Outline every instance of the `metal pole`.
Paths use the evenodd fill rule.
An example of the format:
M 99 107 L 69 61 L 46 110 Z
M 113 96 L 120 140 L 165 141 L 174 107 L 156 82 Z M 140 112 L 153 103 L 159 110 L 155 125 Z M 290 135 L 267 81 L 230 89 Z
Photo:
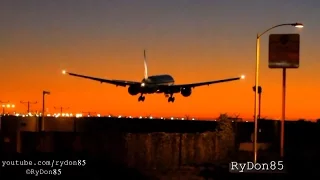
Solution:
M 179 161 L 178 164 L 180 170 L 182 163 L 182 132 L 180 132 L 179 135 L 179 154 L 178 161 Z
M 254 163 L 258 162 L 257 161 L 257 141 L 258 123 L 257 118 L 258 100 L 258 92 L 259 78 L 259 74 L 260 52 L 260 39 L 259 34 L 257 34 L 256 43 L 256 61 L 255 78 L 255 89 L 254 106 L 254 144 Z
M 259 103 L 258 114 L 258 118 L 260 121 L 261 117 L 261 92 L 259 92 Z
M 282 79 L 283 77 L 282 82 L 283 80 L 282 89 L 282 111 L 281 128 L 281 133 L 280 137 L 281 135 L 280 144 L 281 142 L 280 147 L 280 155 L 282 159 L 284 155 L 284 134 L 285 118 L 285 113 L 286 103 L 285 105 L 286 97 L 286 68 L 283 68 L 283 72 Z
M 42 106 L 42 110 L 41 123 L 40 122 L 41 126 L 41 130 L 39 131 L 44 131 L 44 119 L 45 113 L 44 115 L 45 111 L 45 93 L 43 90 L 43 94 L 42 101 L 43 99 Z

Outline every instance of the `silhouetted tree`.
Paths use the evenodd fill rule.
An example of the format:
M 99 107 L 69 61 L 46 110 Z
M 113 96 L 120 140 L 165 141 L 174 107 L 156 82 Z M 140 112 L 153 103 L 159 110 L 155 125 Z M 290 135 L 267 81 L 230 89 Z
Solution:
M 231 118 L 229 118 L 227 114 L 221 114 L 218 119 L 217 137 L 219 142 L 218 144 L 219 146 L 218 154 L 219 152 L 218 159 L 219 161 L 226 162 L 230 161 L 230 159 L 234 154 L 236 149 L 235 144 L 235 135 L 233 125 Z

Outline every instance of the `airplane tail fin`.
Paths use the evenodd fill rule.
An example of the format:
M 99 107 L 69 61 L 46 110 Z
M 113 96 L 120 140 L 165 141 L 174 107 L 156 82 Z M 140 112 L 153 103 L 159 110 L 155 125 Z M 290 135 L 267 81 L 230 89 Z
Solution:
M 147 69 L 146 55 L 146 50 L 144 50 L 144 78 L 147 79 L 148 77 L 148 69 L 147 71 L 148 67 Z

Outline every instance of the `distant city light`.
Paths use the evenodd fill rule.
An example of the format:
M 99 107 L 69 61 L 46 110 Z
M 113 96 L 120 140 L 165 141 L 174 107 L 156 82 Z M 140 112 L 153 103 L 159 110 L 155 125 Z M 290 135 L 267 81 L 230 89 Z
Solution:
M 111 116 L 113 115 L 94 114 L 94 115 L 86 113 L 86 114 L 81 113 L 77 113 L 73 114 L 69 112 L 65 112 L 63 113 L 46 113 L 45 116 L 58 118 L 63 117 L 62 119 L 73 117 L 79 118 L 84 117 L 92 117 L 117 118 L 122 119 L 120 118 L 135 119 L 139 119 L 160 120 L 182 120 L 187 121 L 185 120 L 190 120 L 194 121 L 195 120 L 199 120 L 199 119 L 192 117 L 187 117 L 159 116 L 153 116 L 148 114 L 147 116 L 141 116 L 123 115 L 119 115 Z M 3 116 L 8 116 L 27 117 L 41 117 L 42 115 L 39 111 L 31 113 L 12 112 L 8 113 L 4 113 Z M 219 121 L 219 119 L 211 118 L 206 118 L 206 120 L 217 121 Z M 250 121 L 243 119 L 242 122 L 246 122 L 248 123 L 252 121 Z M 7 108 L 7 104 L 2 104 L 3 108 Z M 236 122 L 239 120 L 231 119 L 232 122 Z M 12 106 L 12 104 L 10 104 L 10 109 Z
M 81 115 L 83 114 L 79 113 L 77 115 L 76 113 L 76 118 L 79 118 L 83 116 Z

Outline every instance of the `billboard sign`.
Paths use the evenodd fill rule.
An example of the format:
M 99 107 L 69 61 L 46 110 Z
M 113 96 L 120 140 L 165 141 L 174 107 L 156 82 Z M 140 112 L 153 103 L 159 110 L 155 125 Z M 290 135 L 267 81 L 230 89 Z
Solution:
M 269 37 L 269 68 L 299 68 L 299 62 L 300 54 L 299 56 L 300 48 L 300 35 L 298 34 L 270 34 Z

